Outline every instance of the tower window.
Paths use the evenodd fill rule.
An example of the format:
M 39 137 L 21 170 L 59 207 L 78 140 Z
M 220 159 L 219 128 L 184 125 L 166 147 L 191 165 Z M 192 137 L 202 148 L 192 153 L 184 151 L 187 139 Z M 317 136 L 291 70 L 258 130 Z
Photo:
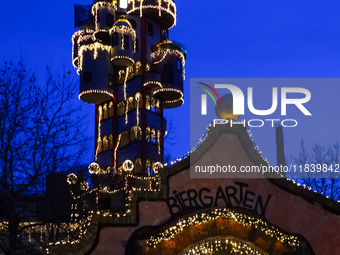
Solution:
M 92 80 L 92 73 L 90 72 L 85 72 L 83 76 L 83 82 L 85 83 L 93 81 Z
M 112 87 L 112 81 L 113 77 L 110 73 L 109 75 L 109 86 Z
M 106 135 L 104 135 L 103 139 L 102 143 L 103 141 L 102 147 L 103 145 L 103 151 L 107 151 L 108 149 L 109 144 L 108 143 L 108 139 Z
M 182 71 L 182 64 L 180 60 L 178 58 L 177 60 L 177 70 Z
M 124 41 L 124 49 L 129 49 L 129 36 L 128 35 L 124 35 L 123 39 Z
M 102 141 L 100 137 L 97 139 L 98 152 L 102 152 Z
M 170 64 L 165 64 L 163 68 L 163 82 L 166 84 L 173 84 L 174 82 L 174 75 L 173 66 Z
M 148 26 L 148 35 L 153 36 L 153 26 L 149 21 Z
M 114 22 L 113 21 L 114 19 L 112 14 L 107 13 L 106 21 L 106 25 L 109 27 L 113 27 L 112 26 Z
M 118 33 L 113 33 L 112 36 L 112 45 L 113 47 L 118 45 Z

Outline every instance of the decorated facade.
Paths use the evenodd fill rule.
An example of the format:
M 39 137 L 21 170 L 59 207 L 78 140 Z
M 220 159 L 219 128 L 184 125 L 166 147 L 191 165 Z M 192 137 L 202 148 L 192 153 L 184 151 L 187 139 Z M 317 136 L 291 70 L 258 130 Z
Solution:
M 284 178 L 271 178 L 256 172 L 257 178 L 246 179 L 238 178 L 190 178 L 190 173 L 204 161 L 212 164 L 242 166 L 267 166 L 268 162 L 260 155 L 247 128 L 240 125 L 229 127 L 225 125 L 209 129 L 199 145 L 190 155 L 170 166 L 163 164 L 163 140 L 166 133 L 166 122 L 163 116 L 163 109 L 177 107 L 183 104 L 183 84 L 186 53 L 184 47 L 168 39 L 168 30 L 176 24 L 176 4 L 171 0 L 124 0 L 118 1 L 99 1 L 90 6 L 76 6 L 76 26 L 81 29 L 73 35 L 73 63 L 80 77 L 80 98 L 83 102 L 94 104 L 96 108 L 95 159 L 89 166 L 92 182 L 91 186 L 78 175 L 70 174 L 67 179 L 74 201 L 71 208 L 72 233 L 78 233 L 78 238 L 60 240 L 49 244 L 48 254 L 79 255 L 85 254 L 98 255 L 119 255 L 174 254 L 179 255 L 210 254 L 314 255 L 339 254 L 340 204 Z M 278 134 L 278 150 L 283 150 L 282 127 Z M 277 163 L 284 165 L 284 156 Z

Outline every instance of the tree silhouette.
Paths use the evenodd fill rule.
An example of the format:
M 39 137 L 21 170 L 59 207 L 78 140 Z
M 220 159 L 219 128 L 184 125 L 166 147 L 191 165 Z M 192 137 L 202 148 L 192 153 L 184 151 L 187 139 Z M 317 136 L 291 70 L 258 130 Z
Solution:
M 319 144 L 315 144 L 308 150 L 305 146 L 304 141 L 301 141 L 301 149 L 298 157 L 292 157 L 294 163 L 297 167 L 296 172 L 292 172 L 286 177 L 297 179 L 298 182 L 305 185 L 315 191 L 336 201 L 340 199 L 340 146 L 338 140 L 331 146 L 327 148 Z
M 0 74 L 0 198 L 1 202 L 0 209 L 0 248 L 7 254 L 40 254 L 45 251 L 46 241 L 53 239 L 46 231 L 47 217 L 43 217 L 46 211 L 45 190 L 45 178 L 49 174 L 66 172 L 78 165 L 85 152 L 87 140 L 83 135 L 84 123 L 79 107 L 73 102 L 76 94 L 77 85 L 69 72 L 55 78 L 48 67 L 46 83 L 38 84 L 34 74 L 30 74 L 25 64 L 21 61 L 19 63 L 5 62 Z M 58 231 L 54 230 L 50 234 L 56 235 Z

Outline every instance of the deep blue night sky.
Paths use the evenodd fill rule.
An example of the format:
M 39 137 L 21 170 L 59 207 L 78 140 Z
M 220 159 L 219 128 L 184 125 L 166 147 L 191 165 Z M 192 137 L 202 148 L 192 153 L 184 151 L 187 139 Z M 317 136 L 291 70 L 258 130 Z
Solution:
M 192 1 L 176 0 L 178 13 L 177 26 L 170 30 L 170 39 L 181 43 L 186 46 L 188 53 L 186 65 L 185 96 L 185 105 L 173 110 L 166 110 L 166 117 L 172 120 L 175 129 L 176 144 L 167 148 L 174 158 L 189 152 L 189 92 L 190 78 L 233 77 L 237 78 L 268 77 L 278 78 L 291 77 L 340 77 L 340 2 L 335 0 L 323 1 L 319 0 L 255 1 L 233 0 L 227 1 Z M 3 1 L 0 18 L 2 26 L 0 45 L 0 61 L 19 59 L 20 53 L 28 61 L 32 71 L 37 71 L 42 83 L 45 76 L 44 70 L 47 65 L 51 66 L 56 72 L 64 68 L 76 74 L 71 62 L 71 37 L 74 32 L 73 4 L 90 4 L 91 1 L 70 0 L 50 1 Z M 309 120 L 301 123 L 298 127 L 284 129 L 286 157 L 298 153 L 301 139 L 305 140 L 307 147 L 317 142 L 327 146 L 340 137 L 339 120 L 340 101 L 338 100 L 339 86 L 311 87 L 312 97 L 309 108 L 313 115 Z M 276 162 L 275 151 L 275 130 L 273 129 L 253 130 L 254 138 L 266 157 L 272 162 Z M 83 103 L 83 109 L 90 112 L 88 121 L 91 122 L 89 132 L 93 135 L 94 119 L 94 107 Z

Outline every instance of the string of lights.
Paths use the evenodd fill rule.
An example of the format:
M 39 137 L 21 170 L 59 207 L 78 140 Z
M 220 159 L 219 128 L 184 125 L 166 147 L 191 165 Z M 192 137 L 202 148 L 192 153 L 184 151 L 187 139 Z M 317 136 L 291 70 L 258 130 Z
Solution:
M 262 249 L 251 243 L 236 237 L 214 237 L 195 243 L 188 248 L 178 254 L 181 255 L 185 255 L 208 254 L 212 254 L 216 252 L 223 251 L 228 252 L 232 254 L 239 255 L 268 255 L 268 253 L 262 250 Z
M 154 64 L 156 65 L 162 62 L 167 56 L 172 54 L 179 58 L 181 62 L 182 66 L 182 72 L 183 80 L 185 80 L 185 58 L 183 53 L 179 51 L 180 50 L 165 48 L 167 49 L 162 48 L 158 50 L 151 53 L 151 57 L 154 59 Z M 159 59 L 160 60 L 156 60 L 155 62 L 155 59 Z
M 299 246 L 300 242 L 297 237 L 292 235 L 288 235 L 280 231 L 273 226 L 259 218 L 254 217 L 235 212 L 227 208 L 218 208 L 211 211 L 198 214 L 181 219 L 174 225 L 169 226 L 168 228 L 154 236 L 151 236 L 148 241 L 148 245 L 152 247 L 156 248 L 156 245 L 160 243 L 164 240 L 168 240 L 173 239 L 186 228 L 190 226 L 195 226 L 210 221 L 214 221 L 218 219 L 227 219 L 231 221 L 236 222 L 244 226 L 250 226 L 255 228 L 259 230 L 269 237 L 276 239 L 278 241 L 290 246 Z
M 162 11 L 171 15 L 174 19 L 173 23 L 169 29 L 176 25 L 176 7 L 175 3 L 171 0 L 158 0 L 158 4 L 156 5 L 147 4 L 149 5 L 143 5 L 143 0 L 128 0 L 128 4 L 131 4 L 131 9 L 128 10 L 127 13 L 128 14 L 138 11 L 141 18 L 143 15 L 143 10 L 152 9 L 158 10 L 159 17 L 161 17 L 161 13 Z M 163 7 L 163 1 L 167 6 L 167 8 Z

